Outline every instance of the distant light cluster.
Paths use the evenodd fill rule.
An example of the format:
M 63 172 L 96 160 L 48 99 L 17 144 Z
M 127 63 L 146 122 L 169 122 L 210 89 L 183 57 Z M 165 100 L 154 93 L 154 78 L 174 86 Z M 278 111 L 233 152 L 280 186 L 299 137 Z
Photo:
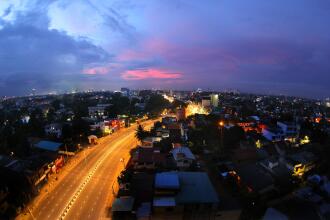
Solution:
M 188 105 L 186 109 L 186 116 L 188 116 L 198 114 L 203 114 L 208 115 L 209 113 L 209 111 L 201 105 L 195 103 L 192 103 L 188 104 Z

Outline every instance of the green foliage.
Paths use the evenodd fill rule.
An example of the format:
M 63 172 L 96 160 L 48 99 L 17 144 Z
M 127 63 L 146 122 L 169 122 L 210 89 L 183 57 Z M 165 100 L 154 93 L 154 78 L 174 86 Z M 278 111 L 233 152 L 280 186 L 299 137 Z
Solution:
M 172 102 L 174 103 L 171 103 L 171 108 L 174 109 L 178 108 L 179 107 L 187 107 L 187 104 L 184 102 L 176 99 Z
M 227 146 L 234 147 L 239 144 L 240 141 L 245 139 L 245 133 L 243 129 L 241 127 L 237 126 L 234 126 L 228 129 L 224 129 L 224 144 Z
M 147 137 L 149 136 L 149 132 L 145 131 L 142 125 L 139 125 L 136 131 L 135 136 L 139 141 L 141 141 Z
M 80 139 L 83 138 L 85 139 L 89 134 L 90 128 L 89 123 L 84 120 L 80 118 L 72 121 L 72 133 L 73 137 Z
M 150 113 L 152 115 L 159 115 L 164 109 L 169 107 L 170 105 L 169 101 L 165 99 L 164 98 L 163 96 L 159 95 L 151 95 L 146 105 L 146 111 Z
M 62 128 L 62 138 L 64 141 L 72 139 L 73 131 L 72 126 L 69 124 L 67 124 L 65 123 Z
M 118 175 L 117 180 L 119 184 L 123 184 L 130 183 L 131 180 L 133 175 L 133 170 L 131 169 L 127 169 L 123 170 L 119 176 Z
M 51 103 L 52 106 L 56 111 L 59 110 L 61 102 L 61 101 L 57 99 L 55 100 Z

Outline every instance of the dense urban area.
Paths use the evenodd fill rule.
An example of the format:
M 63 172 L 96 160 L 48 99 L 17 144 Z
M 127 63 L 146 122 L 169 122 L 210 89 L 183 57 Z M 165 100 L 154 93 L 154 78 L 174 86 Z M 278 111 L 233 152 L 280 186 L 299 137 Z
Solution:
M 23 97 L 2 98 L 0 106 L 0 219 L 163 219 L 323 219 L 330 219 L 330 99 L 315 100 L 292 97 L 245 94 L 237 92 L 193 91 L 133 90 L 123 87 L 120 91 L 94 91 L 53 95 L 34 95 Z

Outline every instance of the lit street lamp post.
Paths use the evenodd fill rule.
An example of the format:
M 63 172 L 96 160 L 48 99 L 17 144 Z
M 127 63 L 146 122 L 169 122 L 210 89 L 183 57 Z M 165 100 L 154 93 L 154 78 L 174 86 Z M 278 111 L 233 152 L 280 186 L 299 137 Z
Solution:
M 124 158 L 120 158 L 120 162 L 124 163 L 123 164 L 123 168 L 125 169 L 125 159 Z
M 222 154 L 223 150 L 223 132 L 224 122 L 222 121 L 219 122 L 220 128 L 220 136 L 221 134 L 220 141 L 220 151 Z

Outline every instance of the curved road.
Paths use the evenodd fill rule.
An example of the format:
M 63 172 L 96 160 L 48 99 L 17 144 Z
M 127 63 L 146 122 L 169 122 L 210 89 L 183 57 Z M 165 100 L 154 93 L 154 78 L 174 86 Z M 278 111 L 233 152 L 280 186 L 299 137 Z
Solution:
M 29 215 L 20 216 L 16 219 L 35 219 L 39 220 L 50 219 L 106 219 L 110 218 L 108 209 L 113 198 L 112 187 L 120 172 L 124 167 L 124 163 L 129 160 L 129 153 L 132 148 L 136 146 L 137 141 L 135 137 L 136 126 L 123 129 L 110 136 L 106 137 L 97 145 L 85 150 L 79 154 L 77 158 L 69 165 L 63 169 L 58 181 L 54 187 L 48 186 L 49 191 L 43 195 L 36 198 Z M 148 121 L 143 124 L 145 128 L 150 128 L 154 121 Z M 120 161 L 120 158 L 124 158 L 124 161 Z

